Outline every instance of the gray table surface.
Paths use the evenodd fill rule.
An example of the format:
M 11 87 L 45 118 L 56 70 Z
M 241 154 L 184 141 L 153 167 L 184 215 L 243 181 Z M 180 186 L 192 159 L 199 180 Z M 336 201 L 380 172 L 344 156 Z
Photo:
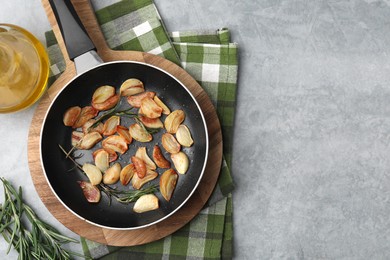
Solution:
M 390 259 L 390 8 L 390 1 L 360 0 L 353 1 L 285 0 L 240 1 L 224 0 L 171 1 L 155 0 L 168 30 L 209 29 L 227 27 L 231 30 L 232 40 L 240 45 L 239 85 L 234 135 L 234 159 L 232 172 L 236 187 L 234 194 L 234 250 L 236 259 Z M 67 235 L 78 237 L 51 216 L 38 197 L 31 180 L 27 162 L 27 145 L 28 129 L 36 106 L 19 113 L 0 115 L 0 142 L 1 146 L 0 175 L 25 188 L 26 200 L 37 210 L 39 215 Z M 43 41 L 43 32 L 50 28 L 39 0 L 1 0 L 0 21 L 18 24 L 31 31 Z M 0 239 L 0 255 L 5 255 L 6 243 Z M 11 252 L 8 259 L 16 258 L 15 252 Z M 72 245 L 72 249 L 81 250 L 79 245 Z

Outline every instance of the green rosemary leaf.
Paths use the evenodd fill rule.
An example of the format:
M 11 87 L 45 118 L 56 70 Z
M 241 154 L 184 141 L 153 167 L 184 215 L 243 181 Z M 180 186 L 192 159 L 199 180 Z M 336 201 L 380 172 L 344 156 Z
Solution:
M 71 242 L 77 243 L 78 241 L 72 238 L 62 235 L 52 226 L 38 218 L 38 217 L 31 207 L 23 201 L 23 191 L 21 187 L 19 187 L 18 191 L 6 180 L 4 178 L 0 178 L 3 184 L 5 201 L 0 207 L 0 232 L 5 240 L 9 245 L 7 251 L 7 255 L 12 247 L 19 253 L 18 259 L 70 259 L 71 255 L 83 256 L 69 251 L 63 248 L 63 244 Z M 24 215 L 29 224 L 25 226 L 21 220 Z M 29 231 L 26 226 L 31 227 Z

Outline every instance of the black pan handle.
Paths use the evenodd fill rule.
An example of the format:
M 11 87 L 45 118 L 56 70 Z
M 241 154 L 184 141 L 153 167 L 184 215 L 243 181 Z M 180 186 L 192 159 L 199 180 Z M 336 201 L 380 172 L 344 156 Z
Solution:
M 96 49 L 93 43 L 89 37 L 76 12 L 70 0 L 49 0 L 52 9 L 62 34 L 69 57 L 72 60 L 77 57 L 85 53 Z

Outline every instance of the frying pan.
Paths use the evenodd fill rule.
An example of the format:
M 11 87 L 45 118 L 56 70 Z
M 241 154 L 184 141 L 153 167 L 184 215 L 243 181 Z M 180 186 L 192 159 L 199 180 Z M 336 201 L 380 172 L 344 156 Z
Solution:
M 195 99 L 184 85 L 170 74 L 155 66 L 141 62 L 125 61 L 102 63 L 94 50 L 94 46 L 85 32 L 70 1 L 56 0 L 49 0 L 59 25 L 70 57 L 75 63 L 78 75 L 69 82 L 57 95 L 50 106 L 43 122 L 40 140 L 40 154 L 45 176 L 50 187 L 60 202 L 75 215 L 94 225 L 106 228 L 125 230 L 141 228 L 158 223 L 172 215 L 185 204 L 197 187 L 205 170 L 208 153 L 208 137 L 205 119 L 199 106 Z M 62 116 L 69 107 L 90 105 L 93 93 L 99 86 L 106 85 L 116 86 L 118 91 L 120 85 L 128 78 L 139 78 L 144 84 L 146 90 L 155 92 L 171 110 L 181 109 L 187 114 L 184 122 L 191 131 L 195 144 L 191 147 L 181 149 L 189 156 L 190 165 L 186 174 L 180 175 L 173 196 L 168 203 L 159 192 L 155 193 L 159 199 L 159 209 L 139 214 L 132 211 L 134 203 L 126 204 L 121 204 L 113 200 L 109 204 L 109 198 L 103 195 L 101 201 L 97 204 L 92 204 L 87 202 L 78 184 L 79 180 L 88 180 L 86 176 L 67 159 L 57 145 L 61 145 L 67 150 L 71 150 L 71 137 L 72 129 L 63 125 Z M 129 145 L 129 150 L 117 160 L 123 167 L 130 162 L 130 158 L 141 145 L 146 147 L 150 157 L 152 148 L 157 142 L 161 145 L 161 135 L 165 132 L 161 129 L 158 133 L 153 135 L 153 141 L 149 143 L 140 143 L 136 141 Z M 101 148 L 99 144 L 90 150 L 80 150 L 76 152 L 78 164 L 93 162 L 92 151 Z M 117 189 L 133 189 L 129 186 L 123 186 L 119 183 L 111 186 Z M 120 124 L 128 126 L 133 123 L 132 119 L 122 119 Z M 121 100 L 120 109 L 129 107 L 125 100 Z M 159 177 L 151 182 L 158 184 Z M 157 173 L 161 174 L 164 170 L 159 168 Z M 169 155 L 165 153 L 165 157 L 170 160 Z

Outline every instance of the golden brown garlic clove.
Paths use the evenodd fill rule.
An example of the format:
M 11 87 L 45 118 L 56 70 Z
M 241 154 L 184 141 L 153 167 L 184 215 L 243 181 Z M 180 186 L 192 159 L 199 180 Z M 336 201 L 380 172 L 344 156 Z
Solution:
M 173 135 L 169 133 L 164 133 L 162 136 L 162 145 L 166 151 L 172 154 L 180 152 L 181 146 L 177 141 Z
M 171 169 L 169 169 L 162 174 L 160 178 L 160 191 L 162 196 L 168 201 L 171 199 L 174 189 L 175 189 L 178 177 L 178 175 L 175 170 Z
M 91 149 L 93 147 L 104 138 L 97 132 L 92 132 L 85 135 L 84 136 L 81 141 L 76 147 L 80 149 L 87 150 Z
M 118 125 L 116 129 L 117 133 L 125 139 L 127 144 L 130 144 L 132 141 L 132 137 L 129 132 L 129 129 L 124 126 L 120 125 Z
M 158 173 L 152 170 L 147 170 L 145 176 L 142 178 L 140 178 L 137 174 L 133 175 L 133 177 L 131 181 L 132 183 L 133 188 L 138 190 L 142 188 L 142 186 L 158 177 Z
M 77 131 L 72 131 L 71 138 L 71 142 L 72 146 L 77 148 L 81 142 L 83 137 L 84 137 L 84 133 Z
M 139 93 L 144 92 L 144 86 L 143 82 L 138 79 L 132 78 L 131 78 L 122 83 L 122 84 L 120 87 L 120 95 L 123 96 L 129 96 L 134 95 Z
M 103 149 L 99 149 L 93 156 L 95 164 L 101 171 L 101 172 L 105 172 L 109 167 L 109 155 L 107 151 Z
M 183 152 L 181 151 L 175 154 L 171 154 L 171 159 L 178 173 L 179 172 L 180 174 L 184 174 L 187 172 L 189 165 L 189 161 L 188 156 Z
M 155 170 L 157 168 L 155 163 L 151 160 L 147 153 L 146 147 L 139 147 L 135 155 L 137 157 L 144 161 L 147 169 Z
M 102 151 L 102 150 L 106 151 L 109 155 L 109 162 L 113 162 L 113 161 L 117 160 L 118 156 L 116 152 L 113 150 L 106 147 L 107 148 L 102 148 L 94 151 L 92 154 L 93 158 L 95 159 L 96 156 L 98 152 Z
M 80 115 L 77 120 L 73 125 L 73 128 L 77 128 L 81 127 L 89 120 L 93 118 L 98 114 L 98 110 L 97 110 L 91 106 L 86 106 L 81 109 Z
M 102 141 L 102 147 L 105 149 L 110 149 L 121 154 L 124 154 L 128 149 L 128 145 L 126 141 L 122 136 L 116 135 L 111 135 Z
M 137 175 L 136 172 L 136 170 L 134 164 L 131 163 L 122 168 L 120 175 L 120 181 L 122 184 L 123 185 L 127 185 L 133 177 L 133 176 Z
M 143 126 L 145 126 L 149 128 L 155 128 L 153 129 L 163 128 L 164 126 L 160 118 L 149 118 L 145 116 L 139 116 L 140 121 L 145 125 Z
M 63 122 L 65 126 L 70 126 L 72 127 L 78 119 L 81 113 L 81 108 L 78 106 L 73 106 L 66 110 L 66 111 L 63 116 Z
M 130 135 L 136 140 L 140 142 L 150 142 L 153 138 L 151 134 L 147 132 L 147 130 L 143 128 L 143 127 L 136 123 L 133 123 L 129 128 Z
M 95 127 L 90 127 L 96 123 L 96 120 L 94 119 L 90 119 L 82 126 L 82 130 L 84 134 L 86 134 L 90 132 L 97 132 L 101 134 L 103 134 L 103 125 L 100 121 Z
M 111 86 L 107 85 L 100 87 L 96 89 L 92 97 L 92 101 L 91 103 L 94 108 L 98 110 L 105 110 L 109 109 L 113 107 L 118 103 L 120 99 L 120 95 L 115 93 L 115 88 Z
M 99 168 L 93 164 L 85 163 L 82 167 L 82 169 L 89 179 L 90 183 L 93 185 L 97 185 L 101 183 L 102 179 L 102 174 Z
M 156 163 L 158 167 L 163 168 L 169 168 L 171 167 L 171 163 L 164 157 L 160 148 L 158 145 L 155 145 L 153 151 L 153 159 L 155 163 Z
M 166 115 L 169 115 L 171 111 L 170 110 L 157 95 L 155 96 L 154 96 L 153 100 L 154 100 L 156 104 L 162 108 L 162 113 Z
M 140 109 L 142 110 L 142 114 L 149 118 L 158 118 L 160 117 L 162 112 L 162 108 L 156 104 L 152 98 L 148 97 L 144 97 L 141 101 L 141 105 Z
M 121 171 L 122 169 L 121 165 L 118 163 L 114 163 L 113 165 L 106 170 L 103 176 L 103 183 L 108 185 L 116 183 L 119 180 Z
M 142 179 L 143 178 L 145 177 L 147 170 L 145 162 L 141 159 L 135 156 L 132 156 L 131 158 L 131 162 L 134 164 L 137 174 L 138 177 Z
M 185 118 L 185 114 L 183 110 L 176 110 L 172 112 L 166 117 L 164 124 L 165 128 L 166 129 L 168 133 L 176 133 L 178 128 Z
M 176 138 L 179 143 L 183 146 L 186 147 L 191 147 L 194 142 L 191 135 L 189 128 L 185 125 L 180 125 L 176 133 Z
M 136 95 L 129 96 L 128 95 L 127 100 L 130 105 L 131 106 L 136 108 L 140 108 L 141 106 L 141 100 L 146 97 L 154 98 L 153 97 L 155 96 L 155 92 L 146 91 Z
M 120 117 L 118 116 L 112 116 L 106 120 L 103 126 L 103 134 L 104 136 L 108 136 L 112 135 L 116 133 L 117 127 L 120 123 Z
M 159 208 L 159 204 L 158 199 L 154 194 L 145 194 L 147 195 L 142 195 L 136 202 L 134 205 L 133 210 L 133 211 L 137 213 L 141 213 L 157 209 Z

